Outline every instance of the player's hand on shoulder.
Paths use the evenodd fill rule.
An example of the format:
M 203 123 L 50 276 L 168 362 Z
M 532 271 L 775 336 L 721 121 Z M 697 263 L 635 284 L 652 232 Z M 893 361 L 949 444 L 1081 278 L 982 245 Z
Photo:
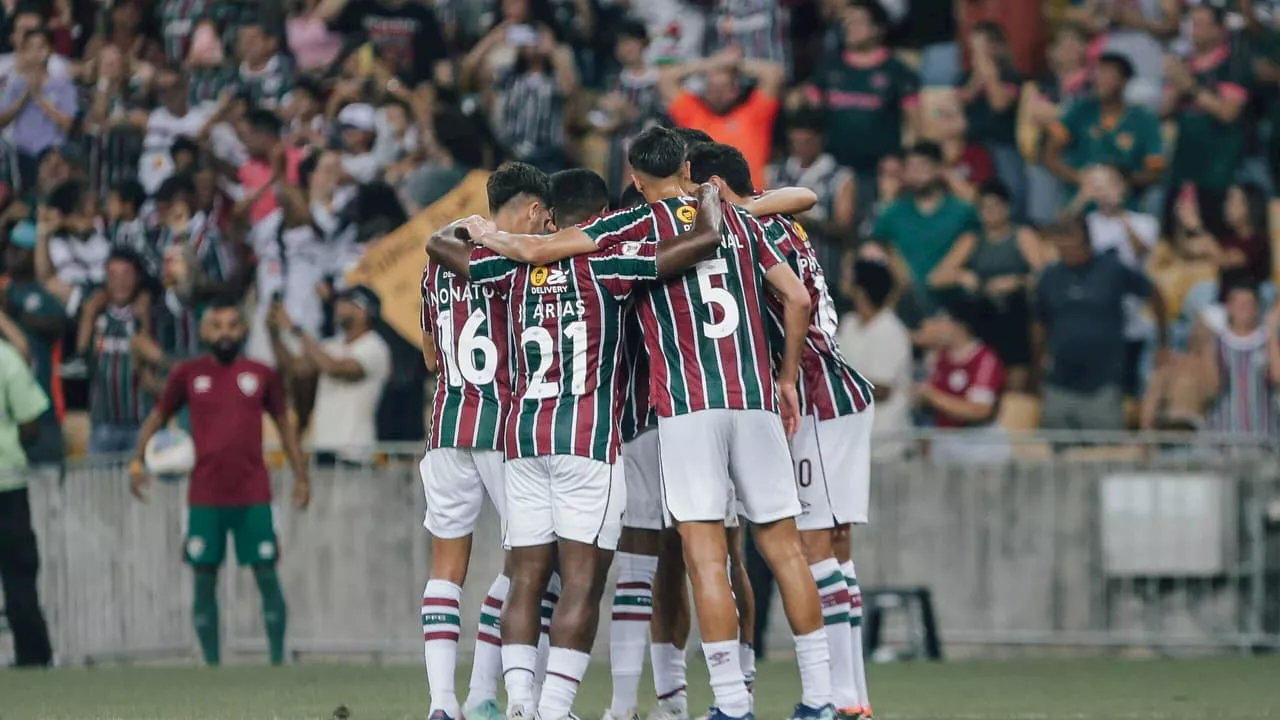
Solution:
M 311 490 L 309 476 L 304 472 L 295 476 L 294 484 L 292 494 L 293 507 L 298 510 L 304 510 L 308 507 L 311 495 Z
M 460 221 L 458 225 L 459 230 L 458 235 L 461 239 L 467 240 L 473 243 L 479 244 L 482 237 L 488 233 L 494 231 L 494 226 L 486 219 L 478 215 L 474 215 Z

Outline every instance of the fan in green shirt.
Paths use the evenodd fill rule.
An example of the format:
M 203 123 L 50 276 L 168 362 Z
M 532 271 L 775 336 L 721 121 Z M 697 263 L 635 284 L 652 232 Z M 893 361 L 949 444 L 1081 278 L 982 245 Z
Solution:
M 0 493 L 20 489 L 27 485 L 27 456 L 22 443 L 34 441 L 39 432 L 39 418 L 50 406 L 49 399 L 40 386 L 30 368 L 19 353 L 8 342 L 0 341 Z

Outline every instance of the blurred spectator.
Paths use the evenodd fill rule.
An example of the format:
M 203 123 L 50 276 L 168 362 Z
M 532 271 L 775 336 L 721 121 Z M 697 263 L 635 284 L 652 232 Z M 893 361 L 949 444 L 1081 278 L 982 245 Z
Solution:
M 1272 270 L 1272 256 L 1268 201 L 1264 190 L 1255 183 L 1232 185 L 1227 191 L 1223 213 L 1226 231 L 1215 239 L 1207 235 L 1194 202 L 1186 203 L 1181 212 L 1187 223 L 1186 230 L 1201 251 L 1200 256 L 1216 266 L 1221 277 L 1232 275 L 1246 277 L 1260 287 L 1271 282 Z
M 485 163 L 483 143 L 473 125 L 474 121 L 456 110 L 448 110 L 436 115 L 433 122 L 435 140 L 431 159 L 409 175 L 403 185 L 403 194 L 406 198 L 406 209 L 412 214 L 443 197 L 452 190 L 473 170 L 481 168 Z
M 1280 428 L 1280 411 L 1277 407 L 1274 388 L 1280 381 L 1280 343 L 1273 334 L 1280 319 L 1280 305 L 1271 309 L 1264 324 L 1258 289 L 1246 276 L 1223 287 L 1224 311 L 1221 318 L 1209 316 L 1201 326 L 1196 343 L 1196 354 L 1201 364 L 1203 396 L 1208 403 L 1205 429 L 1217 433 L 1241 433 L 1273 437 Z
M 313 11 L 314 16 L 327 20 L 333 30 L 347 37 L 361 38 L 372 46 L 374 56 L 393 70 L 398 79 L 412 86 L 449 77 L 447 50 L 441 28 L 432 9 L 426 4 L 409 0 L 322 0 Z
M 106 262 L 106 286 L 87 300 L 81 313 L 77 339 L 77 353 L 91 355 L 91 392 L 90 409 L 92 425 L 89 440 L 89 452 L 98 456 L 129 452 L 134 446 L 141 423 L 149 410 L 150 398 L 157 390 L 143 386 L 149 381 L 140 374 L 133 358 L 133 341 L 136 335 L 150 333 L 150 318 L 134 309 L 141 285 L 142 265 L 138 258 L 127 250 L 115 250 Z
M 6 85 L 18 75 L 31 72 L 32 68 L 25 63 L 21 49 L 25 38 L 31 31 L 40 31 L 45 25 L 45 8 L 42 2 L 23 1 L 14 3 L 10 21 L 11 31 L 8 37 L 8 52 L 0 56 L 0 83 Z M 52 54 L 48 57 L 45 69 L 49 78 L 68 78 L 72 73 L 72 66 L 68 59 L 58 54 Z
M 1011 223 L 1010 193 L 1001 183 L 995 181 L 981 187 L 980 195 L 981 231 L 976 234 L 967 233 L 960 238 L 929 277 L 930 287 L 963 296 L 979 310 L 974 327 L 975 334 L 995 352 L 1006 372 L 1008 390 L 1024 392 L 1029 389 L 1029 371 L 1031 364 L 1029 295 L 1035 276 L 1045 264 L 1039 238 L 1033 230 Z
M 1004 369 L 994 351 L 978 340 L 974 333 L 980 310 L 972 302 L 956 299 L 926 321 L 921 331 L 922 340 L 933 352 L 929 380 L 915 389 L 916 402 L 935 427 L 949 430 L 962 429 L 971 431 L 964 436 L 934 439 L 931 450 L 936 461 L 998 462 L 1007 458 L 1009 450 L 1003 431 L 996 422 L 1000 398 L 1005 389 Z
M 844 9 L 842 17 L 845 53 L 830 58 L 818 69 L 812 86 L 805 89 L 808 101 L 827 110 L 827 149 L 839 163 L 853 169 L 858 176 L 858 203 L 867 208 L 877 199 L 874 178 L 881 159 L 901 149 L 903 130 L 918 138 L 921 129 L 919 106 L 919 80 L 916 74 L 893 55 L 884 43 L 888 19 L 882 7 L 875 1 L 853 3 Z
M 980 229 L 980 223 L 974 208 L 951 194 L 941 171 L 941 150 L 936 144 L 925 142 L 916 145 L 907 152 L 902 180 L 902 196 L 886 207 L 877 219 L 871 232 L 873 238 L 888 244 L 894 250 L 896 281 L 913 290 L 908 296 L 915 307 L 902 309 L 909 325 L 914 325 L 931 310 L 932 304 L 927 285 L 930 275 L 957 242 L 974 242 L 973 238 Z
M 622 68 L 607 85 L 608 91 L 597 103 L 596 108 L 587 118 L 594 132 L 603 137 L 609 146 L 606 178 L 611 189 L 616 192 L 631 180 L 626 160 L 626 153 L 632 139 L 642 131 L 664 119 L 665 109 L 658 85 L 660 73 L 645 62 L 645 53 L 649 40 L 645 26 L 637 21 L 627 21 L 618 28 L 615 55 Z
M 36 259 L 37 277 L 53 295 L 66 306 L 68 314 L 74 316 L 79 310 L 80 303 L 92 287 L 104 282 L 105 262 L 110 252 L 110 245 L 96 227 L 92 216 L 86 215 L 84 187 L 75 181 L 69 181 L 59 184 L 40 208 L 37 226 L 38 240 Z
M 279 52 L 278 41 L 260 20 L 240 25 L 237 46 L 239 60 L 237 89 L 239 94 L 253 106 L 260 109 L 275 110 L 279 108 L 288 94 L 292 91 L 294 72 L 290 58 Z
M 654 67 L 693 61 L 704 57 L 704 39 L 707 34 L 708 18 L 702 3 L 695 0 L 649 0 L 644 2 L 630 3 L 632 12 L 646 25 L 651 42 L 646 53 L 648 63 Z
M 285 23 L 286 44 L 290 54 L 295 60 L 299 72 L 306 73 L 322 71 L 336 61 L 342 49 L 343 39 L 341 35 L 330 31 L 324 20 L 311 13 L 320 2 L 316 0 L 306 0 L 303 5 L 306 12 L 290 14 Z
M 51 401 L 49 409 L 40 416 L 39 433 L 34 442 L 27 447 L 27 456 L 33 470 L 41 476 L 60 477 L 65 453 L 61 422 L 64 409 L 62 387 L 57 368 L 63 360 L 61 342 L 68 323 L 64 306 L 36 280 L 34 259 L 37 242 L 35 223 L 23 221 L 10 228 L 8 244 L 4 251 L 4 266 L 7 272 L 7 284 L 4 291 L 3 315 L 20 329 L 26 356 L 41 388 Z
M 1049 73 L 1037 82 L 1036 95 L 1028 108 L 1028 119 L 1037 130 L 1037 142 L 1032 151 L 1026 173 L 1028 186 L 1027 197 L 1027 216 L 1030 221 L 1041 224 L 1051 221 L 1056 215 L 1063 200 L 1061 182 L 1047 167 L 1047 134 L 1057 127 L 1064 112 L 1090 95 L 1090 70 L 1087 64 L 1087 36 L 1082 26 L 1066 22 L 1057 28 L 1049 53 Z
M 969 36 L 972 70 L 964 75 L 958 87 L 959 96 L 966 109 L 969 139 L 986 147 L 992 154 L 997 175 L 1011 190 L 1013 198 L 1014 217 L 1020 219 L 1025 209 L 1025 185 L 1023 160 L 1015 144 L 1015 129 L 1019 95 L 1021 91 L 1021 77 L 1012 64 L 1005 34 L 999 25 L 992 22 L 981 22 L 974 26 Z
M 162 182 L 173 174 L 174 164 L 169 150 L 178 137 L 199 138 L 205 135 L 230 104 L 231 96 L 230 91 L 224 91 L 216 105 L 208 104 L 197 107 L 190 106 L 187 97 L 186 81 L 182 73 L 169 69 L 160 69 L 156 73 L 152 86 L 159 105 L 146 118 L 143 151 L 139 162 L 138 179 L 148 194 L 156 192 Z
M 9 343 L 0 341 L 0 483 L 0 580 L 9 628 L 13 636 L 15 663 L 18 667 L 49 666 L 53 658 L 47 627 L 40 608 L 37 586 L 39 559 L 37 540 L 32 527 L 28 493 L 27 456 L 23 446 L 34 441 L 40 430 L 39 418 L 50 408 L 50 401 L 33 377 L 30 367 Z
M 1247 71 L 1242 59 L 1231 47 L 1222 9 L 1211 5 L 1197 5 L 1189 10 L 1192 53 L 1186 61 L 1173 56 L 1166 57 L 1164 96 L 1161 109 L 1162 117 L 1173 120 L 1177 127 L 1177 140 L 1167 181 L 1173 190 L 1191 188 L 1197 193 L 1201 209 L 1209 212 L 1205 219 L 1215 233 L 1221 228 L 1221 210 L 1226 190 L 1236 179 L 1244 158 L 1248 125 L 1243 114 L 1249 97 Z M 1175 192 L 1170 192 L 1168 203 L 1175 202 Z
M 247 211 L 250 224 L 257 224 L 278 207 L 281 200 L 277 183 L 296 183 L 298 179 L 298 166 L 302 159 L 303 151 L 297 147 L 285 145 L 281 140 L 282 124 L 278 117 L 269 110 L 253 110 L 247 114 L 242 133 L 242 140 L 247 158 L 238 170 L 237 179 L 246 194 L 239 205 Z
M 848 362 L 874 384 L 875 414 L 873 422 L 873 454 L 878 458 L 900 457 L 905 445 L 886 443 L 885 438 L 903 434 L 911 428 L 910 412 L 912 403 L 912 351 L 910 333 L 888 304 L 893 288 L 893 276 L 884 264 L 859 260 L 853 267 L 853 311 L 845 314 L 841 319 L 837 337 L 842 354 Z
M 853 172 L 839 164 L 833 156 L 825 151 L 824 119 L 819 110 L 803 109 L 791 114 L 787 120 L 787 145 L 789 154 L 783 162 L 769 167 L 767 185 L 771 188 L 791 186 L 808 188 L 818 196 L 818 202 L 811 210 L 797 218 L 803 224 L 810 243 L 815 249 L 820 264 L 833 278 L 854 238 L 858 187 Z M 836 300 L 840 311 L 848 309 L 846 299 L 842 297 Z
M 1145 189 L 1159 182 L 1165 167 L 1162 137 L 1157 119 L 1145 107 L 1125 105 L 1124 88 L 1133 75 L 1132 64 L 1123 56 L 1108 54 L 1100 58 L 1093 71 L 1093 97 L 1081 99 L 1068 108 L 1059 122 L 1050 127 L 1051 138 L 1045 153 L 1045 165 L 1072 191 L 1078 189 L 1084 169 L 1099 164 L 1112 166 L 1120 172 L 1137 199 Z
M 905 3 L 907 8 L 902 34 L 906 40 L 919 47 L 921 51 L 920 75 L 922 84 L 929 87 L 953 87 L 959 79 L 961 67 L 961 51 L 958 42 L 956 0 L 911 0 Z
M 1043 390 L 1042 427 L 1052 430 L 1120 430 L 1124 428 L 1123 386 L 1129 355 L 1125 334 L 1127 295 L 1149 300 L 1156 319 L 1160 349 L 1167 348 L 1164 302 L 1146 275 L 1124 264 L 1115 253 L 1095 253 L 1084 219 L 1071 219 L 1047 228 L 1046 235 L 1055 245 L 1060 259 L 1045 268 L 1036 286 L 1035 305 L 1037 322 L 1036 338 L 1043 340 L 1043 362 L 1050 370 Z
M 966 202 L 976 203 L 979 187 L 997 178 L 991 153 L 986 147 L 970 142 L 967 135 L 967 121 L 957 95 L 950 94 L 939 99 L 932 108 L 933 115 L 929 124 L 942 151 L 943 165 L 943 176 L 952 194 Z
M 1155 109 L 1159 103 L 1165 42 L 1177 37 L 1179 33 L 1184 7 L 1199 3 L 1179 0 L 1072 0 L 1066 11 L 1066 19 L 1087 29 L 1091 36 L 1089 56 L 1096 59 L 1105 53 L 1117 53 L 1126 56 L 1133 63 L 1138 80 L 1129 86 L 1130 101 Z
M 734 45 L 742 50 L 744 58 L 751 60 L 765 60 L 787 67 L 789 59 L 786 43 L 786 16 L 778 0 L 716 0 L 710 20 L 715 31 L 714 52 Z
M 112 187 L 108 194 L 105 210 L 106 236 L 112 246 L 129 248 L 141 255 L 146 252 L 146 247 L 148 243 L 147 228 L 142 216 L 142 207 L 146 200 L 146 195 L 140 184 L 132 179 Z M 152 272 L 155 268 L 149 268 L 147 272 Z
M 996 32 L 1009 39 L 1008 62 L 1020 75 L 1037 77 L 1045 70 L 1046 24 L 1046 13 L 1043 4 L 1016 0 L 961 0 L 958 4 L 961 25 L 959 35 L 962 40 L 968 41 L 966 58 L 968 66 L 975 67 L 981 62 L 978 58 L 982 53 L 972 42 L 975 35 Z
M 758 189 L 765 178 L 765 169 L 771 154 L 774 123 L 779 110 L 781 93 L 785 79 L 785 71 L 782 65 L 769 61 L 745 59 L 737 46 L 725 49 L 706 59 L 664 67 L 659 85 L 670 117 L 678 126 L 701 130 L 707 133 L 717 142 L 734 146 L 742 152 L 751 168 L 753 185 Z M 706 89 L 701 98 L 680 85 L 692 75 L 705 75 Z M 744 91 L 742 80 L 744 76 L 755 80 L 755 86 Z
M 76 89 L 69 77 L 49 75 L 48 67 L 53 41 L 48 30 L 33 30 L 26 33 L 18 47 L 14 74 L 0 91 L 0 127 L 12 132 L 12 144 L 17 150 L 20 176 L 27 183 L 35 180 L 38 157 L 49 147 L 64 145 L 74 126 L 79 106 Z
M 319 376 L 315 397 L 312 445 L 317 452 L 316 460 L 321 466 L 346 465 L 367 465 L 371 463 L 376 442 L 376 414 L 391 368 L 390 350 L 373 327 L 380 314 L 380 303 L 376 294 L 365 286 L 356 286 L 339 295 L 335 311 L 341 334 L 322 343 L 294 325 L 282 306 L 277 304 L 269 326 L 274 350 L 281 365 L 288 367 L 287 374 L 296 377 L 314 373 Z M 281 333 L 291 333 L 299 342 L 302 352 L 294 356 L 281 340 Z

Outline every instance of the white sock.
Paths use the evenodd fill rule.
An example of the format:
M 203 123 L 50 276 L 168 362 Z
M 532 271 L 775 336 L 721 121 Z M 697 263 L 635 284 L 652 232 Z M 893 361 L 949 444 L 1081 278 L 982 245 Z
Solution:
M 650 646 L 650 655 L 655 692 L 659 702 L 667 702 L 687 711 L 686 651 L 669 643 L 655 643 Z
M 825 627 L 811 633 L 795 636 L 796 659 L 801 681 L 801 703 L 810 708 L 821 708 L 832 703 L 830 659 Z
M 536 701 L 534 685 L 534 669 L 537 659 L 537 648 L 529 645 L 504 645 L 501 649 L 503 670 L 509 709 L 521 705 L 527 714 L 533 711 Z
M 538 717 L 547 720 L 560 720 L 570 714 L 580 684 L 587 670 L 590 660 L 590 654 L 566 648 L 552 647 L 549 652 L 546 676 L 538 706 Z
M 460 621 L 459 608 L 462 590 L 459 586 L 446 580 L 432 579 L 425 586 L 421 614 L 424 636 L 424 653 L 430 699 L 430 712 L 442 710 L 451 717 L 459 717 L 459 709 L 454 684 L 458 644 L 460 635 Z
M 753 687 L 756 673 L 756 655 L 752 643 L 740 643 L 739 658 L 745 684 L 748 686 L 749 690 Z
M 652 583 L 657 569 L 658 557 L 620 552 L 616 556 L 619 573 L 613 601 L 609 641 L 612 684 L 612 697 L 610 708 L 614 715 L 620 718 L 636 707 L 639 683 L 643 668 L 649 626 L 652 616 Z
M 834 702 L 837 707 L 851 709 L 861 707 L 853 677 L 852 629 L 850 623 L 850 596 L 840 564 L 833 558 L 828 558 L 810 566 L 811 573 L 817 585 L 822 605 L 830 659 L 830 672 Z
M 541 604 L 541 628 L 538 646 L 537 662 L 535 668 L 535 692 L 540 694 L 546 676 L 550 646 L 550 628 L 552 616 L 560 595 L 561 587 L 561 579 L 558 573 L 552 573 Z
M 702 648 L 708 667 L 715 707 L 729 717 L 741 717 L 750 712 L 750 697 L 746 689 L 738 655 L 740 651 L 739 645 L 736 639 L 709 643 L 704 641 Z
M 510 579 L 501 573 L 492 583 L 482 604 L 478 627 L 466 707 L 472 708 L 488 700 L 496 700 L 498 683 L 503 673 L 503 665 L 500 616 L 510 585 Z
M 871 708 L 867 685 L 865 665 L 863 654 L 862 624 L 863 612 L 861 591 L 857 581 L 854 563 L 851 560 L 841 564 L 842 571 L 845 576 L 850 595 L 850 621 L 852 642 L 854 678 L 860 700 L 863 708 Z

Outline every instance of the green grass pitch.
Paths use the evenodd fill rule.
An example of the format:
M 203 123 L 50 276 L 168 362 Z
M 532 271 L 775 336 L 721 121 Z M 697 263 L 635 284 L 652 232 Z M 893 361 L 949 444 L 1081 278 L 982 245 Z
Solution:
M 875 664 L 870 669 L 871 690 L 878 716 L 884 720 L 1098 720 L 1280 718 L 1280 657 L 1256 659 L 1167 660 L 1134 661 L 1108 660 Z M 427 710 L 424 671 L 417 666 L 361 667 L 333 665 L 302 665 L 277 669 L 258 666 L 236 666 L 210 670 L 199 668 L 111 668 L 34 672 L 0 671 L 0 720 L 90 720 L 116 718 L 135 720 L 330 720 L 341 706 L 350 720 L 424 720 Z M 759 720 L 784 720 L 799 692 L 793 663 L 762 663 L 756 693 Z M 607 666 L 595 665 L 583 685 L 576 708 L 586 720 L 599 717 L 610 697 Z M 703 668 L 691 657 L 692 708 L 705 708 L 709 699 Z M 642 683 L 642 706 L 653 702 L 648 678 Z M 459 689 L 465 689 L 465 672 L 459 671 Z

